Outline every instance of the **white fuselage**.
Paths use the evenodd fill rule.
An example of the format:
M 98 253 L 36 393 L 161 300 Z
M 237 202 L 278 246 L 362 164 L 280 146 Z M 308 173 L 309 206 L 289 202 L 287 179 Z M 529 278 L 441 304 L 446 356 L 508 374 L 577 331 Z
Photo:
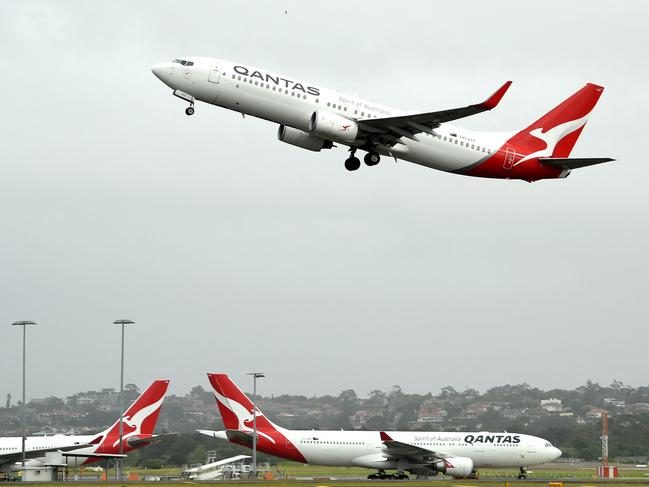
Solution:
M 529 435 L 501 433 L 415 432 L 387 432 L 392 439 L 446 455 L 472 458 L 475 467 L 522 467 L 550 462 L 559 457 L 562 452 L 543 439 Z M 406 469 L 410 467 L 402 463 L 398 466 L 392 461 L 387 461 L 383 453 L 383 444 L 377 432 L 349 431 L 284 430 L 283 434 L 297 447 L 309 463 L 324 465 L 351 465 L 370 468 L 399 468 Z M 476 439 L 480 437 L 483 441 L 468 443 L 465 439 L 472 437 Z M 519 439 L 518 444 L 511 441 L 514 436 Z M 493 437 L 493 441 L 484 441 L 486 437 Z M 501 440 L 509 438 L 509 442 Z
M 81 445 L 88 444 L 97 435 L 67 435 L 58 434 L 50 436 L 39 436 L 27 437 L 25 442 L 26 462 L 27 466 L 41 466 L 45 460 L 45 451 L 53 451 L 57 449 L 66 449 L 75 445 Z M 21 461 L 15 462 L 13 455 L 20 455 L 22 451 L 22 441 L 21 437 L 6 437 L 0 439 L 0 471 L 6 472 L 19 470 L 21 466 Z M 80 466 L 88 457 L 70 457 L 64 456 L 64 461 L 71 467 Z M 75 449 L 74 454 L 87 454 L 92 453 L 98 448 L 95 444 L 91 446 Z M 12 455 L 12 460 L 8 462 L 3 461 L 3 457 Z M 42 456 L 35 456 L 39 451 L 43 452 Z
M 411 113 L 358 97 L 325 88 L 261 69 L 212 58 L 188 57 L 182 60 L 192 62 L 191 67 L 174 62 L 155 65 L 153 71 L 164 83 L 201 101 L 308 132 L 310 118 L 315 111 L 334 113 L 352 120 L 365 120 L 374 118 L 399 116 Z M 377 152 L 443 171 L 457 171 L 478 164 L 500 149 L 513 133 L 473 132 L 447 124 L 443 124 L 434 130 L 437 136 L 426 133 L 416 134 L 413 138 L 403 137 L 391 147 L 377 146 Z

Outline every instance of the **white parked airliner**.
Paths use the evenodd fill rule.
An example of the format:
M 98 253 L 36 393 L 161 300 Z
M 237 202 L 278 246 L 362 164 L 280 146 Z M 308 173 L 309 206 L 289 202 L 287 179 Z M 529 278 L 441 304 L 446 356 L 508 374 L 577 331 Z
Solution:
M 153 433 L 169 382 L 168 380 L 155 380 L 123 414 L 122 440 L 123 448 L 120 454 L 119 441 L 119 419 L 110 427 L 104 431 L 93 435 L 65 435 L 39 436 L 27 437 L 25 443 L 26 467 L 38 467 L 44 465 L 46 452 L 61 451 L 68 466 L 75 467 L 99 461 L 103 459 L 122 458 L 131 450 L 145 446 L 157 441 L 162 437 Z M 5 437 L 0 439 L 0 472 L 6 473 L 21 470 L 23 462 L 15 463 L 22 459 L 22 437 Z
M 195 113 L 194 103 L 198 100 L 279 124 L 278 137 L 283 142 L 314 151 L 331 148 L 337 143 L 348 146 L 351 153 L 344 165 L 351 172 L 360 168 L 360 160 L 354 155 L 358 149 L 366 151 L 364 161 L 369 167 L 378 164 L 382 155 L 453 173 L 492 178 L 519 179 L 530 181 L 566 177 L 572 169 L 614 160 L 609 158 L 569 158 L 570 154 L 603 90 L 600 86 L 589 83 L 534 123 L 520 131 L 508 132 L 474 132 L 446 123 L 495 108 L 510 85 L 510 80 L 484 102 L 464 107 L 430 112 L 408 112 L 265 70 L 224 60 L 200 57 L 185 57 L 153 66 L 152 72 L 173 90 L 173 94 L 189 103 L 185 113 L 191 115 Z
M 377 469 L 378 473 L 372 474 L 367 478 L 408 478 L 404 472 L 434 474 L 440 472 L 457 477 L 473 477 L 479 467 L 520 467 L 520 478 L 525 478 L 527 466 L 550 462 L 559 458 L 562 452 L 545 439 L 523 434 L 504 432 L 406 432 L 353 431 L 288 430 L 273 423 L 257 408 L 256 414 L 258 450 L 278 457 L 309 464 L 336 466 L 353 466 Z M 248 447 L 252 447 L 253 427 L 253 404 L 226 374 L 208 374 L 226 431 L 198 430 L 204 434 Z M 397 470 L 395 475 L 387 475 L 384 470 Z

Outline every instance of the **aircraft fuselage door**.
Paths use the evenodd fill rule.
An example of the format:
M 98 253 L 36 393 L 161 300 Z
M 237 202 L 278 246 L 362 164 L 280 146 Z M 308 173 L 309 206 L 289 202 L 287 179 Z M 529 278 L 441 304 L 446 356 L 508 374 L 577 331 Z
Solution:
M 217 65 L 213 65 L 210 71 L 210 73 L 208 79 L 211 82 L 218 84 L 220 79 L 221 71 L 219 66 Z
M 515 159 L 516 151 L 515 149 L 511 147 L 507 147 L 506 150 L 503 167 L 507 170 L 511 170 L 513 166 Z

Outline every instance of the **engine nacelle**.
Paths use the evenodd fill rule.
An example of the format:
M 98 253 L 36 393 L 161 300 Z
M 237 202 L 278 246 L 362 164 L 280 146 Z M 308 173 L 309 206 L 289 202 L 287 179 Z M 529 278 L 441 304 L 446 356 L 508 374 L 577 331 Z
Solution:
M 319 137 L 336 141 L 347 142 L 354 142 L 358 134 L 358 126 L 356 122 L 340 115 L 324 111 L 315 111 L 311 116 L 309 124 L 309 129 L 311 133 Z
M 437 461 L 431 465 L 432 469 L 456 477 L 469 477 L 473 472 L 474 464 L 473 460 L 467 457 L 448 457 L 441 461 Z
M 307 132 L 283 125 L 280 125 L 278 131 L 278 139 L 283 142 L 309 150 L 314 151 L 318 151 L 331 148 L 333 144 L 329 141 Z

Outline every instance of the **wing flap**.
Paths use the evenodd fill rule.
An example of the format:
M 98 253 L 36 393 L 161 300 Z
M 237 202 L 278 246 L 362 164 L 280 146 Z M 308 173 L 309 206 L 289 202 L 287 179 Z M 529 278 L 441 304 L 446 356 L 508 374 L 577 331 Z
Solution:
M 616 159 L 608 158 L 539 158 L 539 160 L 542 164 L 561 169 L 576 169 L 592 165 L 614 161 Z
M 437 459 L 441 460 L 450 455 L 431 450 L 407 443 L 394 440 L 385 432 L 380 432 L 381 440 L 384 445 L 383 451 L 386 456 L 390 458 L 402 458 L 424 463 L 430 462 Z

